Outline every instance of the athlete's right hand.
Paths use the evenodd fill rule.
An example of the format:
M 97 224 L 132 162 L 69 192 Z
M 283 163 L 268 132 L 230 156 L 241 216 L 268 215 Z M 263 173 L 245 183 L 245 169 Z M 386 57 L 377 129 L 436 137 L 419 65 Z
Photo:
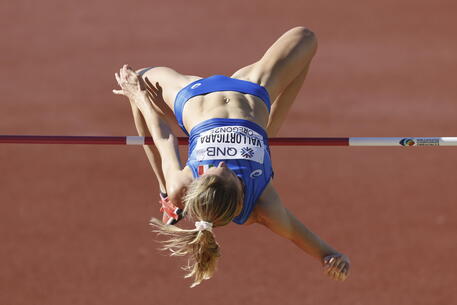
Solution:
M 132 100 L 136 99 L 139 96 L 143 96 L 147 94 L 144 82 L 141 77 L 139 77 L 135 71 L 127 65 L 125 65 L 120 69 L 119 74 L 115 72 L 115 77 L 118 84 L 121 88 L 121 90 L 113 90 L 113 93 L 119 95 L 123 95 L 127 97 Z
M 343 254 L 334 254 L 327 256 L 323 259 L 324 271 L 329 277 L 335 280 L 343 281 L 347 279 L 349 273 L 350 265 L 350 261 L 348 257 Z

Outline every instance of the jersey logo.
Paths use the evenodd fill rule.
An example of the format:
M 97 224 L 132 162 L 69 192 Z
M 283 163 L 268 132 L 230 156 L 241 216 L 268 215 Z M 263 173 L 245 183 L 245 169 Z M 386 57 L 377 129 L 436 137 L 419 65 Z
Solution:
M 252 158 L 254 155 L 254 150 L 252 148 L 248 147 L 243 147 L 241 150 L 241 155 L 245 158 Z
M 190 89 L 194 89 L 200 86 L 201 84 L 202 83 L 197 83 L 193 85 L 193 87 L 192 85 Z
M 255 178 L 260 176 L 264 173 L 263 172 L 261 169 L 257 169 L 250 173 L 250 178 Z

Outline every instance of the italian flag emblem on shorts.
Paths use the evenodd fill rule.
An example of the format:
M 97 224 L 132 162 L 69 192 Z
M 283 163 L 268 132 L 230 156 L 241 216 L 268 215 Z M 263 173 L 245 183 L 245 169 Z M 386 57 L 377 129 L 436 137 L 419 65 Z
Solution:
M 198 175 L 200 176 L 204 174 L 209 168 L 214 167 L 214 165 L 212 164 L 208 164 L 204 165 L 199 165 L 198 168 Z

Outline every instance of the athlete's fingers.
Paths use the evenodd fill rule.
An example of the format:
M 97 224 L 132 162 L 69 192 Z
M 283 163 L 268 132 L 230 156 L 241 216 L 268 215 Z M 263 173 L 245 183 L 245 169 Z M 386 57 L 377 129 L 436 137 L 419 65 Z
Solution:
M 338 265 L 338 260 L 337 260 L 334 258 L 330 259 L 329 259 L 328 263 L 324 266 L 324 271 L 327 275 L 333 279 L 337 279 L 338 277 L 339 270 Z
M 121 68 L 119 72 L 121 82 L 125 82 L 126 80 L 125 73 L 123 68 Z
M 334 269 L 330 266 L 326 266 L 324 270 L 324 273 L 328 276 L 332 278 L 333 278 L 333 273 Z
M 332 270 L 331 267 L 327 266 L 324 268 L 324 273 L 329 276 L 330 276 Z
M 338 280 L 343 281 L 348 277 L 349 265 L 349 263 L 343 260 L 341 260 L 341 262 L 337 265 L 334 268 Z
M 112 90 L 113 93 L 117 95 L 125 95 L 123 90 Z
M 349 275 L 349 268 L 347 265 L 344 269 L 343 267 L 342 273 L 344 277 L 344 281 Z
M 326 260 L 328 261 L 324 262 L 324 267 L 327 268 L 331 268 L 333 266 L 333 262 L 335 261 L 331 260 Z
M 326 264 L 330 264 L 335 260 L 335 256 L 328 256 L 324 258 L 324 263 Z
M 117 82 L 119 86 L 121 85 L 121 81 L 120 77 L 118 73 L 115 73 L 115 77 Z
M 332 257 L 328 258 L 328 259 L 325 264 L 326 268 L 332 269 L 335 265 L 337 263 L 337 259 L 335 257 Z
M 128 64 L 124 64 L 123 67 L 125 70 L 134 72 L 132 68 L 132 66 L 131 68 Z
M 334 280 L 339 281 L 343 281 L 344 279 L 342 274 L 337 272 L 336 271 Z
M 336 278 L 334 278 L 338 281 L 344 281 L 345 279 L 345 278 L 344 274 L 340 272 L 336 272 Z
M 350 272 L 350 265 L 348 264 L 347 263 L 343 269 L 342 268 L 342 272 L 343 272 L 348 275 Z
M 128 77 L 132 75 L 131 70 L 127 64 L 126 63 L 123 67 L 124 72 Z
M 328 274 L 332 274 L 337 271 L 339 270 L 335 267 L 337 266 L 328 266 L 327 268 L 327 272 Z
M 129 74 L 127 69 L 127 65 L 125 63 L 121 69 L 121 77 L 125 82 L 129 83 Z
M 341 257 L 336 257 L 332 260 L 332 264 L 335 266 L 337 266 L 341 260 Z
M 129 80 L 129 79 L 133 80 L 137 76 L 136 74 L 131 67 L 130 67 L 126 64 L 124 64 L 123 69 L 127 79 Z
M 341 273 L 342 279 L 343 281 L 347 279 L 349 275 L 348 273 L 348 269 L 343 269 Z
M 328 274 L 330 278 L 334 279 L 332 280 L 337 280 L 338 276 L 337 277 L 337 272 L 333 269 L 331 269 Z
M 345 275 L 339 267 L 336 267 L 335 271 L 336 279 L 337 280 L 343 281 L 345 279 Z
M 347 275 L 343 272 L 342 272 L 339 270 L 334 269 L 333 273 L 332 271 L 333 277 L 334 280 L 343 281 L 347 278 Z
M 339 265 L 338 266 L 339 272 L 344 273 L 346 273 L 342 271 L 349 269 L 348 268 L 348 262 L 344 261 L 341 261 Z
M 339 254 L 333 254 L 335 255 L 330 255 L 324 258 L 323 262 L 324 268 L 324 273 L 334 280 L 343 281 L 348 277 L 349 267 L 350 269 L 350 264 L 349 260 L 345 255 Z
M 341 281 L 345 281 L 347 279 L 348 275 L 346 273 L 342 272 L 339 274 L 339 280 Z
M 135 86 L 137 90 L 138 90 L 142 91 L 145 88 L 143 80 L 130 66 L 124 64 L 123 69 L 126 76 L 126 81 L 130 84 Z

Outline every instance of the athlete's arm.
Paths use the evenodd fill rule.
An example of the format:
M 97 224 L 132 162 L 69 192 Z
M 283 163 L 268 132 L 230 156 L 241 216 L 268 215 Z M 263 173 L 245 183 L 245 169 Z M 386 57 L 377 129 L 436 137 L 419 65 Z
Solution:
M 308 254 L 320 260 L 324 267 L 324 272 L 333 279 L 339 280 L 343 280 L 347 277 L 350 265 L 349 259 L 345 255 L 341 254 L 312 232 L 302 223 L 288 210 L 283 205 L 278 193 L 270 182 L 264 191 L 255 208 L 254 215 L 255 222 L 259 223 L 265 226 L 275 233 L 291 241 Z
M 143 147 L 149 162 L 154 172 L 159 184 L 160 190 L 163 193 L 167 193 L 166 184 L 161 165 L 161 158 L 158 150 L 155 145 L 143 145 Z M 135 126 L 139 135 L 145 137 L 150 137 L 151 135 L 141 112 L 137 107 L 134 101 L 130 100 L 130 104 L 134 120 Z
M 113 90 L 114 93 L 126 96 L 132 101 L 139 110 L 146 124 L 148 130 L 160 155 L 162 171 L 167 185 L 167 191 L 172 192 L 173 190 L 169 188 L 180 174 L 182 167 L 179 155 L 177 138 L 174 134 L 164 118 L 156 112 L 150 101 L 147 93 L 137 74 L 130 68 L 125 65 L 121 70 L 119 75 L 116 74 L 116 79 L 123 90 Z

